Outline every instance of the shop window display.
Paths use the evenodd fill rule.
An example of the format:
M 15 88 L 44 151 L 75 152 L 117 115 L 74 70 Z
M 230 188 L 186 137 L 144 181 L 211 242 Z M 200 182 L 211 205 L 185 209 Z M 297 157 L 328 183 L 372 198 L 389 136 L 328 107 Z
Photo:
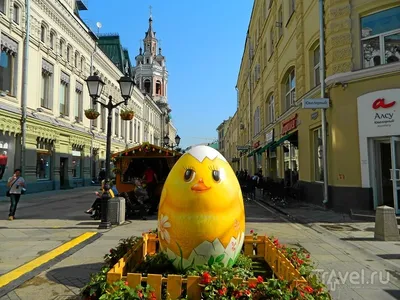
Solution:
M 52 148 L 52 144 L 53 143 L 49 142 L 42 141 L 38 139 L 37 146 L 37 158 L 36 175 L 38 180 L 50 180 L 51 178 L 51 173 L 52 151 L 51 153 Z
M 14 149 L 15 142 L 15 138 L 10 136 L 7 136 L 0 134 L 0 180 L 7 180 L 13 173 L 15 156 L 14 158 L 15 148 Z

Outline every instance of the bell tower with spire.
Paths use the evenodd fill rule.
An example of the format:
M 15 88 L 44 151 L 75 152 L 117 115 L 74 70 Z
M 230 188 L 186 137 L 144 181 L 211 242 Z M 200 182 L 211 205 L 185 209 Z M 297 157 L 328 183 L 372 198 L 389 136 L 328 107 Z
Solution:
M 134 68 L 135 82 L 142 92 L 148 95 L 158 104 L 166 106 L 167 102 L 167 94 L 168 72 L 165 63 L 166 62 L 165 58 L 162 54 L 162 50 L 156 37 L 156 32 L 153 31 L 153 21 L 151 7 L 150 5 L 150 12 L 148 29 L 145 33 L 145 36 L 143 40 L 143 48 L 139 47 L 139 54 L 135 57 L 136 65 Z

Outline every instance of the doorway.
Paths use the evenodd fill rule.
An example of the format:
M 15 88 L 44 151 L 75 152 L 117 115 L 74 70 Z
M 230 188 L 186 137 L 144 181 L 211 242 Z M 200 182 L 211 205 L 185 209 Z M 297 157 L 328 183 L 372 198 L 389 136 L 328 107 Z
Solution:
M 400 137 L 392 137 L 390 138 L 374 140 L 374 159 L 375 163 L 374 174 L 374 206 L 386 205 L 392 207 L 394 207 L 396 214 L 400 214 Z
M 68 177 L 68 158 L 62 157 L 60 159 L 60 189 L 63 189 L 67 187 Z

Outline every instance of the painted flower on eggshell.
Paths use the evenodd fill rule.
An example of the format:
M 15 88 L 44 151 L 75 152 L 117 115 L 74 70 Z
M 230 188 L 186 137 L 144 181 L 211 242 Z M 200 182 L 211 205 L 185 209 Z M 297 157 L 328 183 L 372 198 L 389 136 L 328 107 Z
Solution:
M 168 216 L 161 215 L 161 216 L 159 219 L 158 225 L 158 229 L 161 239 L 165 240 L 168 243 L 170 243 L 170 236 L 167 229 L 172 227 L 169 221 L 167 220 L 169 219 Z

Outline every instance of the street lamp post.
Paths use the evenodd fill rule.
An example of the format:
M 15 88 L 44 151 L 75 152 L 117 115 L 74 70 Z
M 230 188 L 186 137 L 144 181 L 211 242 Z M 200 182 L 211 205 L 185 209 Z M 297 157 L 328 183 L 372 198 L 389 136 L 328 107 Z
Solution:
M 173 150 L 173 149 L 178 147 L 180 143 L 181 139 L 178 134 L 177 136 L 176 134 L 175 140 L 175 144 L 171 144 L 171 146 L 169 142 L 170 140 L 168 135 L 167 135 L 163 138 L 164 146 L 167 148 L 169 148 Z
M 115 104 L 113 102 L 112 95 L 109 96 L 109 100 L 107 104 L 105 104 L 98 100 L 102 92 L 103 88 L 105 84 L 98 75 L 99 74 L 95 73 L 88 77 L 86 81 L 88 86 L 89 94 L 92 99 L 93 105 L 94 106 L 98 103 L 103 107 L 107 108 L 108 112 L 107 119 L 107 129 L 106 152 L 106 178 L 105 182 L 109 184 L 110 178 L 110 168 L 111 146 L 112 124 L 112 110 L 122 104 L 127 105 L 130 98 L 134 89 L 135 84 L 131 77 L 127 74 L 118 80 L 119 86 L 120 84 L 121 95 L 124 100 Z M 100 229 L 107 229 L 111 227 L 111 224 L 108 220 L 108 201 L 107 197 L 102 197 L 101 210 L 101 222 L 99 226 Z

